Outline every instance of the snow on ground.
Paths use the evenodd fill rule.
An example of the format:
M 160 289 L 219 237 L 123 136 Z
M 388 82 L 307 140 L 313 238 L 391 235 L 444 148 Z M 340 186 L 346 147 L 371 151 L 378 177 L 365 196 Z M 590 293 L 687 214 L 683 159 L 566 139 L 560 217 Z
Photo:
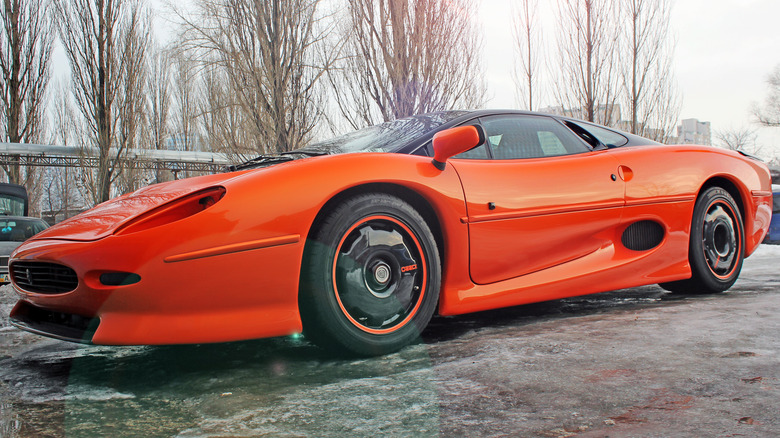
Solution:
M 334 358 L 298 338 L 283 338 L 226 344 L 167 347 L 108 347 L 82 346 L 39 337 L 8 327 L 7 314 L 17 299 L 8 285 L 0 289 L 0 436 L 254 436 L 434 435 L 496 436 L 780 436 L 780 420 L 775 413 L 780 384 L 780 245 L 763 245 L 745 261 L 740 279 L 728 293 L 709 296 L 672 296 L 654 285 L 469 315 L 434 319 L 422 343 L 385 357 L 368 359 Z

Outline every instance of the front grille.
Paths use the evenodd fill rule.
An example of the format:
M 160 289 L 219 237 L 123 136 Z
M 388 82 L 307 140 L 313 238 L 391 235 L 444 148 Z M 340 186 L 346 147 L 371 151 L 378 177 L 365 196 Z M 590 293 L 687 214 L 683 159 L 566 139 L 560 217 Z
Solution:
M 10 271 L 12 282 L 18 287 L 26 291 L 30 292 L 46 294 L 57 294 L 69 292 L 75 289 L 78 285 L 78 279 L 76 273 L 70 268 L 66 266 L 54 263 L 36 262 L 17 261 L 10 264 Z

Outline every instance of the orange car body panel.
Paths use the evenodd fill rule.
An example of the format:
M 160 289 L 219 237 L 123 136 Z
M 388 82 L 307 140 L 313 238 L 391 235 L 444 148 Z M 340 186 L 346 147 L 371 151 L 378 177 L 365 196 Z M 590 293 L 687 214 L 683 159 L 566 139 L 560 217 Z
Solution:
M 466 196 L 470 239 L 471 277 L 476 284 L 487 284 L 523 275 L 564 263 L 596 251 L 612 238 L 602 234 L 619 223 L 623 205 L 623 181 L 610 179 L 616 172 L 618 162 L 606 151 L 559 157 L 511 160 L 464 160 L 453 164 L 459 172 Z M 515 241 L 519 245 L 507 245 Z
M 771 215 L 771 196 L 767 166 L 730 152 L 694 147 L 649 146 L 612 149 L 565 157 L 506 161 L 449 160 L 443 172 L 434 167 L 429 157 L 374 153 L 349 154 L 303 159 L 255 170 L 208 176 L 151 186 L 100 205 L 82 215 L 51 228 L 19 247 L 11 260 L 51 261 L 74 268 L 80 280 L 75 291 L 56 295 L 30 293 L 16 288 L 24 304 L 101 319 L 91 342 L 102 344 L 159 344 L 220 342 L 291 334 L 302 331 L 297 301 L 300 271 L 306 239 L 317 216 L 329 200 L 350 189 L 369 184 L 395 185 L 417 193 L 434 210 L 441 234 L 443 273 L 439 312 L 445 316 L 685 278 L 690 276 L 687 254 L 691 216 L 696 195 L 710 178 L 728 179 L 739 192 L 745 224 L 746 254 L 753 253 L 766 232 Z M 116 233 L 140 214 L 209 187 L 225 187 L 224 197 L 206 210 L 177 221 L 130 233 Z M 664 242 L 649 251 L 631 251 L 620 244 L 621 233 L 631 222 L 651 218 L 665 228 Z M 137 284 L 105 287 L 98 278 L 105 272 L 134 272 L 142 278 Z M 669 176 L 670 161 L 683 170 Z
M 705 182 L 716 178 L 729 181 L 739 192 L 737 202 L 743 204 L 741 211 L 745 228 L 746 244 L 746 256 L 752 254 L 761 242 L 768 229 L 768 225 L 771 220 L 771 182 L 766 165 L 742 156 L 736 152 L 709 147 L 697 146 L 677 146 L 661 150 L 664 156 L 651 158 L 644 154 L 641 148 L 627 148 L 614 151 L 616 157 L 624 166 L 632 169 L 634 178 L 626 184 L 626 206 L 650 205 L 678 200 L 694 200 Z M 674 174 L 668 171 L 671 165 L 675 167 Z M 691 214 L 694 204 L 690 204 Z M 665 175 L 662 179 L 657 175 Z

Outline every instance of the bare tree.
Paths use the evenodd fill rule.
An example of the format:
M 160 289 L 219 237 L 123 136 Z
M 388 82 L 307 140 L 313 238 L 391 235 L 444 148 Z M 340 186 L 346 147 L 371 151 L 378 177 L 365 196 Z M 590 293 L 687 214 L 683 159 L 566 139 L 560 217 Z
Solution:
M 148 43 L 148 17 L 143 13 L 140 1 L 130 0 L 55 0 L 55 4 L 62 43 L 70 62 L 76 105 L 83 116 L 88 128 L 90 144 L 99 150 L 99 165 L 94 175 L 90 172 L 83 175 L 84 183 L 89 187 L 94 203 L 102 202 L 111 198 L 111 186 L 121 173 L 120 162 L 128 147 L 132 146 L 136 138 L 141 108 L 139 102 L 140 88 L 143 78 L 144 57 Z
M 555 79 L 555 85 L 552 89 L 556 99 L 563 108 L 573 110 L 573 115 L 591 121 L 613 126 L 621 117 L 616 111 L 620 73 L 616 56 L 618 36 L 617 13 L 616 8 L 610 0 L 558 0 L 557 16 L 559 37 L 557 42 L 560 61 L 552 75 Z
M 716 145 L 726 149 L 745 152 L 751 155 L 756 155 L 760 153 L 763 148 L 757 144 L 757 135 L 755 129 L 743 128 L 715 131 Z
M 3 27 L 0 37 L 0 74 L 2 78 L 2 89 L 0 93 L 0 130 L 3 140 L 12 143 L 38 143 L 43 133 L 44 124 L 45 96 L 50 75 L 49 69 L 53 38 L 50 4 L 46 1 L 28 0 L 3 0 L 0 9 Z M 7 166 L 3 166 L 10 182 L 20 184 L 27 182 L 33 175 L 23 176 L 19 164 Z M 34 188 L 28 185 L 28 190 Z
M 51 117 L 52 121 L 52 129 L 49 130 L 49 143 L 55 145 L 74 145 L 82 140 L 80 137 L 82 133 L 78 123 L 77 118 L 71 97 L 71 87 L 68 83 L 61 79 L 54 82 L 53 93 L 53 101 Z
M 76 171 L 68 167 L 53 167 L 45 169 L 42 177 L 43 199 L 43 204 L 55 221 L 60 213 L 66 218 L 70 216 L 74 210 L 81 209 L 83 205 L 76 178 Z M 81 130 L 77 120 L 70 96 L 70 87 L 65 82 L 59 81 L 54 85 L 52 124 L 49 143 L 59 145 L 71 145 L 81 141 Z
M 170 138 L 171 72 L 171 62 L 170 52 L 156 45 L 152 45 L 148 62 L 146 109 L 148 117 L 148 135 L 150 147 L 156 150 L 165 149 L 165 144 Z M 156 169 L 154 179 L 156 183 L 166 180 L 162 169 Z
M 623 73 L 624 99 L 630 117 L 629 131 L 664 143 L 673 133 L 680 111 L 680 98 L 675 86 L 672 64 L 674 46 L 669 30 L 671 7 L 671 0 L 623 0 L 621 6 L 626 25 L 620 27 L 624 29 L 623 38 L 626 67 Z
M 463 12 L 475 9 L 474 0 L 352 0 L 345 5 L 350 19 L 344 21 L 343 33 L 347 36 L 346 56 L 330 77 L 336 103 L 349 124 L 355 128 L 416 114 L 449 109 L 481 107 L 484 103 L 485 89 L 481 59 L 481 37 L 469 14 Z
M 540 62 L 539 55 L 541 36 L 537 13 L 538 9 L 538 0 L 522 0 L 518 3 L 512 3 L 518 6 L 513 15 L 514 21 L 513 31 L 520 62 L 520 70 L 515 72 L 521 102 L 525 109 L 533 111 L 535 107 L 535 98 L 538 99 L 538 73 Z
M 204 70 L 202 77 L 199 105 L 200 115 L 199 119 L 206 138 L 206 142 L 212 151 L 225 153 L 235 162 L 240 162 L 252 154 L 257 153 L 253 146 L 255 142 L 249 138 L 254 131 L 251 122 L 237 101 L 237 97 L 231 90 L 226 72 L 218 66 L 213 66 Z
M 121 65 L 118 98 L 115 124 L 118 128 L 118 143 L 120 152 L 138 148 L 148 126 L 146 101 L 148 69 L 148 51 L 151 43 L 150 30 L 151 16 L 141 8 L 134 8 L 129 11 L 127 29 L 120 36 L 120 41 L 124 46 L 123 51 L 129 55 Z M 118 188 L 121 193 L 126 193 L 134 191 L 144 185 L 148 184 L 149 179 L 145 171 L 132 166 L 125 166 L 118 174 Z
M 759 124 L 769 127 L 780 127 L 780 65 L 777 65 L 769 76 L 767 80 L 769 87 L 769 93 L 766 98 L 764 107 L 760 108 L 757 104 L 753 107 L 753 113 Z
M 318 83 L 328 63 L 317 57 L 316 46 L 325 38 L 327 31 L 321 25 L 318 14 L 319 0 L 198 0 L 196 15 L 179 14 L 186 27 L 181 44 L 192 53 L 200 54 L 203 64 L 215 63 L 220 66 L 241 109 L 252 130 L 248 135 L 242 136 L 242 141 L 249 140 L 254 153 L 286 151 L 306 145 L 320 116 L 321 94 Z
M 176 51 L 171 59 L 174 67 L 172 93 L 174 102 L 173 121 L 173 136 L 177 149 L 187 151 L 194 150 L 196 146 L 198 112 L 197 107 L 197 64 L 189 57 L 190 53 L 185 53 L 181 51 Z

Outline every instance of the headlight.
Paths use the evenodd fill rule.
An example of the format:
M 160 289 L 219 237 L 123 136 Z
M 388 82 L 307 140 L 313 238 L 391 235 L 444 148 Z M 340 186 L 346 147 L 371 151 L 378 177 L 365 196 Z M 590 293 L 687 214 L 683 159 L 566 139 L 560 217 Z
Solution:
M 119 227 L 114 234 L 119 235 L 134 233 L 170 223 L 183 219 L 198 213 L 214 205 L 223 197 L 226 192 L 225 187 L 211 187 L 174 200 L 140 215 Z

